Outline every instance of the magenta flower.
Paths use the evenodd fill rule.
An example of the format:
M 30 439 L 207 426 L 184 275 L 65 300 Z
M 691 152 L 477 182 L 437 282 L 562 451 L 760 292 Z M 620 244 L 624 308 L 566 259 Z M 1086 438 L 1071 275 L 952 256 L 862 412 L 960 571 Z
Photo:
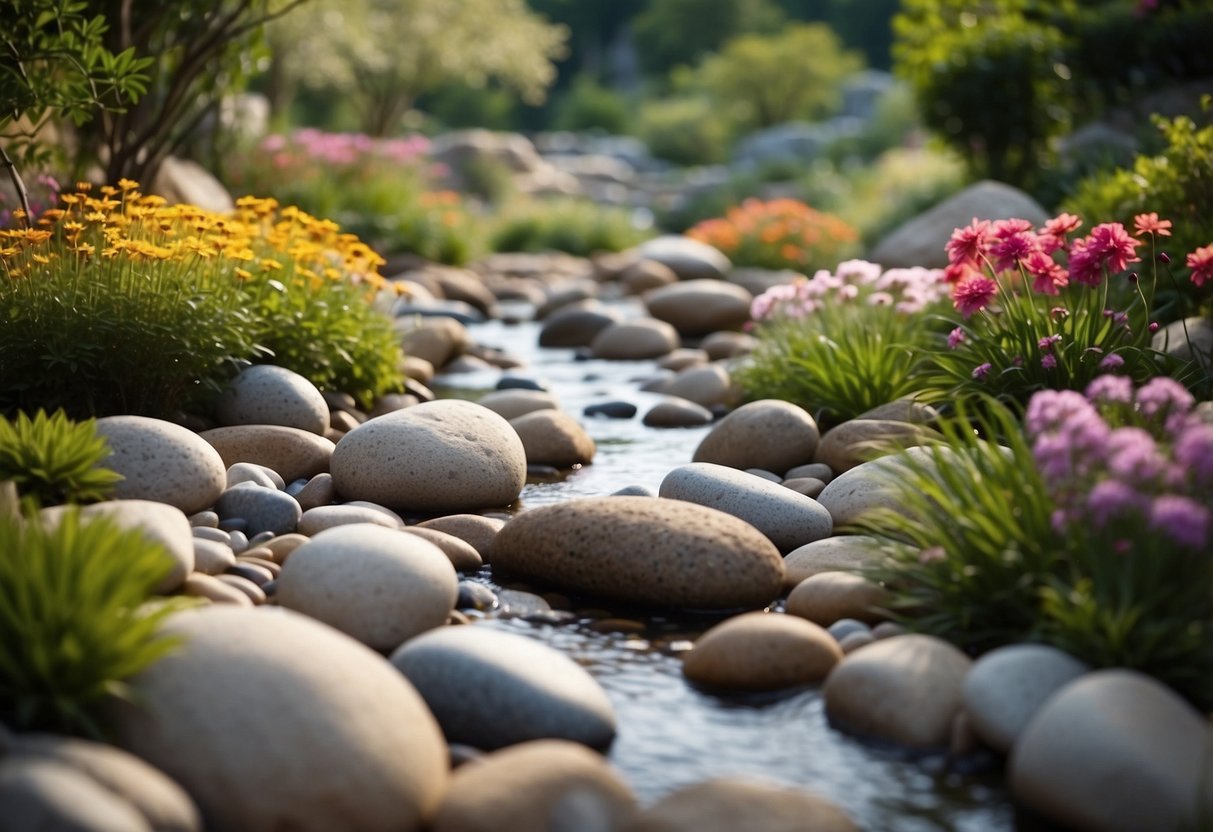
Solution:
M 947 335 L 947 342 L 949 349 L 955 349 L 966 340 L 966 334 L 962 327 L 956 327 Z
M 955 308 L 967 317 L 989 305 L 998 292 L 998 287 L 995 281 L 987 277 L 976 275 L 965 279 L 955 286 L 953 292 L 953 301 Z
M 1161 413 L 1181 412 L 1185 413 L 1192 408 L 1195 401 L 1193 396 L 1183 386 L 1173 379 L 1160 375 L 1150 380 L 1138 390 L 1136 399 L 1139 410 L 1148 418 Z
M 1023 263 L 1026 272 L 1033 279 L 1032 286 L 1033 290 L 1042 294 L 1055 296 L 1059 294 L 1059 290 L 1067 285 L 1069 281 L 1069 275 L 1066 269 L 1059 264 L 1044 250 L 1039 249 L 1030 253 Z
M 1128 484 L 1118 480 L 1108 479 L 1095 484 L 1087 495 L 1087 508 L 1097 527 L 1107 526 L 1108 522 L 1127 511 L 1139 509 L 1144 505 L 1145 501 L 1142 496 Z
M 1067 235 L 1078 229 L 1082 224 L 1081 219 L 1073 214 L 1063 213 L 1045 223 L 1038 236 L 1041 247 L 1045 253 L 1050 254 L 1065 247 Z
M 991 254 L 994 259 L 994 269 L 999 272 L 1010 269 L 1018 268 L 1020 264 L 1034 254 L 1043 252 L 1034 234 L 1030 230 L 1020 231 L 1000 237 L 996 241 L 991 247 Z
M 1187 255 L 1186 264 L 1191 270 L 1190 281 L 1198 287 L 1202 287 L 1206 281 L 1213 281 L 1213 244 L 1198 248 L 1193 252 Z
M 1063 338 L 1059 335 L 1055 334 L 1043 337 L 1038 342 L 1038 348 L 1044 352 L 1050 352 L 1054 344 L 1058 343 Z
M 982 380 L 987 376 L 992 367 L 991 363 L 987 362 L 974 367 L 971 374 L 973 379 Z
M 1106 223 L 1095 227 L 1087 237 L 1074 242 L 1070 256 L 1070 276 L 1077 282 L 1093 286 L 1100 282 L 1102 268 L 1114 274 L 1125 270 L 1129 264 L 1141 261 L 1134 251 L 1141 242 L 1128 235 L 1121 223 Z
M 1111 375 L 1102 375 L 1095 378 L 1087 387 L 1085 391 L 1085 398 L 1092 403 L 1113 403 L 1128 404 L 1132 402 L 1133 394 L 1133 388 L 1131 380 L 1127 377 Z
M 1104 357 L 1100 362 L 1098 366 L 1100 370 L 1109 371 L 1117 369 L 1124 365 L 1124 359 L 1119 355 L 1115 353 L 1111 353 Z
M 1178 495 L 1166 494 L 1155 498 L 1150 511 L 1150 527 L 1167 535 L 1176 543 L 1200 551 L 1206 547 L 1213 518 L 1209 510 L 1190 498 Z
M 946 247 L 951 265 L 977 265 L 987 256 L 991 242 L 991 223 L 987 220 L 979 220 L 975 217 L 969 226 L 955 229 Z
M 1136 427 L 1124 427 L 1113 430 L 1109 435 L 1107 441 L 1107 466 L 1109 471 L 1118 478 L 1126 480 L 1143 481 L 1155 480 L 1165 472 L 1167 466 L 1154 439 L 1146 430 Z
M 1054 369 L 1057 365 L 1057 358 L 1051 353 L 1041 357 L 1040 363 L 1043 369 Z

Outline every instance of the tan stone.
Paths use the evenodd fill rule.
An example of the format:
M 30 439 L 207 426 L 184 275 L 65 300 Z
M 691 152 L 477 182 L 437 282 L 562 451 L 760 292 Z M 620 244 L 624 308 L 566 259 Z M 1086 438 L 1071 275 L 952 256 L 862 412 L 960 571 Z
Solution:
M 307 431 L 289 427 L 269 425 L 246 425 L 215 428 L 201 433 L 202 438 L 218 451 L 226 468 L 241 461 L 255 463 L 274 470 L 287 482 L 311 477 L 327 470 L 335 446 L 331 440 Z
M 683 673 L 692 681 L 708 686 L 736 690 L 770 690 L 820 682 L 843 656 L 833 637 L 822 627 L 797 617 L 776 613 L 752 612 L 728 619 L 705 632 L 683 659 Z

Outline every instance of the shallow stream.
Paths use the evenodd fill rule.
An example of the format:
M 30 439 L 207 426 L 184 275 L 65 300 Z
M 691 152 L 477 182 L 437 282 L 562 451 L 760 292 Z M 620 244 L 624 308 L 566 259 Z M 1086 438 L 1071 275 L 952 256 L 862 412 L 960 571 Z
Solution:
M 716 619 L 667 615 L 574 604 L 561 622 L 490 616 L 486 624 L 529 635 L 564 652 L 590 671 L 606 690 L 618 716 L 618 735 L 607 756 L 647 805 L 677 787 L 717 776 L 753 776 L 816 792 L 846 808 L 863 829 L 875 832 L 997 832 L 1019 828 L 999 770 L 960 773 L 942 756 L 910 758 L 899 752 L 862 743 L 832 728 L 826 720 L 818 686 L 767 696 L 718 696 L 692 688 L 681 675 L 679 654 Z M 708 428 L 658 429 L 644 427 L 640 418 L 662 397 L 638 391 L 637 378 L 654 373 L 653 362 L 576 361 L 573 350 L 537 348 L 539 324 L 491 322 L 470 326 L 477 343 L 501 349 L 527 364 L 512 374 L 543 383 L 598 443 L 595 461 L 558 482 L 528 483 L 522 493 L 518 511 L 584 496 L 608 495 L 629 484 L 656 488 L 669 470 L 688 461 Z M 500 371 L 444 376 L 434 382 L 439 394 L 473 398 L 497 385 Z M 636 403 L 639 414 L 627 420 L 584 417 L 585 405 L 616 400 Z M 496 583 L 487 570 L 478 579 L 497 590 L 514 586 Z M 537 593 L 551 588 L 525 587 Z

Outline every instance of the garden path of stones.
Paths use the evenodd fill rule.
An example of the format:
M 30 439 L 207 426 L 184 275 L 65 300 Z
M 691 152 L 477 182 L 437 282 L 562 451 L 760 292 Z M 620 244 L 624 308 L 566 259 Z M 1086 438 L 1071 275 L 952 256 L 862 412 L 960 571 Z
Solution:
M 590 262 L 559 256 L 497 256 L 477 272 L 431 267 L 405 273 L 411 293 L 397 315 L 412 382 L 365 413 L 281 367 L 255 366 L 238 376 L 217 407 L 216 423 L 197 430 L 144 417 L 113 416 L 97 422 L 114 451 L 108 464 L 125 476 L 115 500 L 85 509 L 142 528 L 171 551 L 175 567 L 158 590 L 211 601 L 171 620 L 184 646 L 134 680 L 141 706 L 116 711 L 116 743 L 171 777 L 185 792 L 133 758 L 88 764 L 115 774 L 88 799 L 119 814 L 134 807 L 144 828 L 274 829 L 331 830 L 812 830 L 858 830 L 865 817 L 815 793 L 813 782 L 794 788 L 730 777 L 691 785 L 644 804 L 603 755 L 619 729 L 611 701 L 596 678 L 558 649 L 495 623 L 518 614 L 558 627 L 574 620 L 573 601 L 664 616 L 715 610 L 699 640 L 683 645 L 683 683 L 719 696 L 820 686 L 829 731 L 906 750 L 906 768 L 919 752 L 948 752 L 954 761 L 1008 758 L 1005 777 L 1016 800 L 1037 814 L 1084 829 L 1164 829 L 1195 797 L 1205 725 L 1182 701 L 1144 677 L 1124 671 L 1093 672 L 1054 649 L 1031 644 L 1002 648 L 975 661 L 940 639 L 907 633 L 881 615 L 884 592 L 857 573 L 877 557 L 867 538 L 833 533 L 870 506 L 892 505 L 885 484 L 896 463 L 860 461 L 864 443 L 883 437 L 911 440 L 932 435 L 930 410 L 901 401 L 824 432 L 800 407 L 770 399 L 737 407 L 729 366 L 754 345 L 741 329 L 753 295 L 787 275 L 736 271 L 687 241 L 658 240 L 636 254 Z M 596 446 L 583 426 L 591 419 L 641 419 L 651 432 L 712 424 L 693 455 L 650 486 L 510 511 L 528 481 L 552 481 L 594 461 Z M 636 387 L 665 397 L 642 412 L 630 401 L 605 401 L 571 414 L 506 353 L 474 343 L 468 323 L 502 318 L 502 309 L 535 309 L 541 346 L 574 349 L 597 360 L 650 362 Z M 478 402 L 433 396 L 443 379 L 495 367 L 507 380 Z M 63 766 L 74 743 L 8 737 L 9 751 Z M 1130 789 L 1105 790 L 1126 769 L 1154 772 Z M 643 295 L 644 312 L 627 318 L 608 299 Z M 491 589 L 497 586 L 522 580 L 532 592 Z

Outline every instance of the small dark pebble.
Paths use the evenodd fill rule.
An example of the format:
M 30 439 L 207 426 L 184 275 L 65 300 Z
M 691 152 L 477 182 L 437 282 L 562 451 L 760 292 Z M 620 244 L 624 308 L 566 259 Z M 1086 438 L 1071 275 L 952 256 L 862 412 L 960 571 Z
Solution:
M 252 548 L 263 545 L 276 536 L 272 531 L 267 530 L 262 532 L 261 532 L 248 539 L 247 543 L 249 548 Z
M 248 527 L 248 523 L 246 519 L 235 517 L 221 519 L 218 524 L 218 528 L 227 531 L 239 531 L 243 532 Z
M 496 383 L 496 389 L 500 390 L 507 389 L 517 389 L 543 391 L 548 389 L 546 386 L 535 380 L 527 378 L 515 376 L 504 376 Z
M 499 602 L 498 597 L 491 589 L 484 585 L 473 581 L 460 581 L 458 587 L 458 595 L 456 605 L 459 609 L 491 610 L 498 606 Z
M 565 479 L 565 474 L 555 467 L 544 465 L 534 465 L 528 464 L 526 474 L 527 482 L 534 483 L 551 483 L 560 482 Z
M 634 417 L 638 410 L 636 405 L 623 401 L 611 401 L 602 403 L 592 404 L 585 407 L 583 412 L 585 416 L 590 417 L 600 416 L 613 419 L 629 419 Z
M 261 587 L 273 580 L 274 576 L 267 569 L 252 564 L 244 563 L 238 563 L 225 569 L 226 573 L 242 577 Z

